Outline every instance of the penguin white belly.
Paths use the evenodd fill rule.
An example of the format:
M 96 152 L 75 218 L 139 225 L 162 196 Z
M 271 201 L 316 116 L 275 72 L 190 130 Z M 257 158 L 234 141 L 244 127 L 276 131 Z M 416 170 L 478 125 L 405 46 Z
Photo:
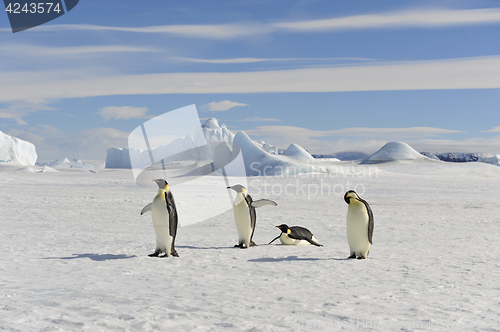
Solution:
M 157 248 L 161 250 L 169 256 L 171 255 L 171 245 L 174 238 L 170 235 L 169 220 L 169 214 L 167 209 L 165 200 L 157 195 L 153 201 L 151 208 L 152 217 L 154 229 L 156 234 L 156 238 Z
M 280 240 L 283 245 L 289 245 L 304 246 L 311 245 L 308 241 L 304 240 L 293 239 L 288 236 L 287 234 L 283 233 L 280 236 Z M 313 241 L 318 242 L 314 236 L 312 238 Z
M 248 248 L 250 245 L 250 240 L 252 233 L 250 214 L 249 208 L 244 198 L 238 203 L 234 207 L 234 217 L 237 230 L 239 237 L 239 243 L 244 243 Z M 235 200 L 236 203 L 239 200 Z
M 367 257 L 369 249 L 371 245 L 368 239 L 368 227 L 369 219 L 368 214 L 366 208 L 363 203 L 359 202 L 351 202 L 348 207 L 347 220 L 347 235 L 348 243 L 350 250 L 358 256 L 362 256 Z

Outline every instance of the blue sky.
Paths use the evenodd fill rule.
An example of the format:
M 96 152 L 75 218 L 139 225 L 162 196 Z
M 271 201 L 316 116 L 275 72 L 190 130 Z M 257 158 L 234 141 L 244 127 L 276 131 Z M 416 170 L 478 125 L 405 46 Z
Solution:
M 72 11 L 44 25 L 12 34 L 6 14 L 0 16 L 0 130 L 34 143 L 41 161 L 66 157 L 103 160 L 108 147 L 126 147 L 128 134 L 148 118 L 195 103 L 202 118 L 216 117 L 234 132 L 243 130 L 256 140 L 263 140 L 283 148 L 296 142 L 313 153 L 328 153 L 349 150 L 374 151 L 389 141 L 404 141 L 421 151 L 448 152 L 478 151 L 500 153 L 500 7 L 498 1 L 289 1 L 175 1 L 82 0 Z

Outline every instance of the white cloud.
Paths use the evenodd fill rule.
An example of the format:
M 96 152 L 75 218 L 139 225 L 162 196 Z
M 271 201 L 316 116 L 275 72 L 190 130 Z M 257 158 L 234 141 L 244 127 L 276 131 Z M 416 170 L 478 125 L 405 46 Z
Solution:
M 237 23 L 233 24 L 201 25 L 169 25 L 157 26 L 135 27 L 120 27 L 104 26 L 88 24 L 45 25 L 37 27 L 37 31 L 63 31 L 76 30 L 99 31 L 109 31 L 141 33 L 166 34 L 183 37 L 217 39 L 229 39 L 269 33 L 273 27 L 265 24 L 246 24 Z M 9 29 L 2 29 L 8 31 Z
M 414 10 L 352 16 L 315 20 L 291 22 L 275 23 L 275 27 L 282 29 L 300 32 L 327 31 L 333 31 L 351 29 L 395 28 L 415 27 L 420 28 L 430 28 L 452 26 L 489 24 L 496 24 L 500 23 L 500 8 L 488 8 L 484 9 L 469 9 L 465 10 L 441 9 Z
M 248 104 L 241 103 L 228 100 L 223 100 L 225 101 L 207 103 L 209 104 L 203 106 L 203 108 L 207 110 L 208 111 L 226 111 L 234 107 L 241 106 L 248 106 Z
M 190 62 L 204 63 L 219 64 L 231 64 L 252 63 L 265 62 L 292 61 L 323 61 L 327 60 L 332 61 L 346 60 L 355 61 L 372 61 L 376 59 L 356 57 L 349 57 L 327 58 L 240 58 L 218 59 L 205 59 L 182 57 L 175 58 L 175 60 Z
M 309 68 L 253 72 L 171 73 L 88 77 L 68 79 L 63 72 L 61 78 L 55 72 L 43 73 L 2 73 L 0 80 L 0 101 L 25 100 L 38 100 L 113 95 L 148 94 L 191 94 L 294 92 L 375 91 L 404 90 L 477 89 L 500 88 L 500 56 L 389 63 L 327 68 Z
M 500 8 L 484 8 L 482 9 L 467 9 L 463 10 L 449 9 L 428 9 L 388 12 L 303 21 L 268 23 L 241 23 L 206 25 L 172 25 L 137 27 L 117 27 L 86 24 L 44 25 L 37 27 L 35 31 L 27 32 L 80 30 L 91 31 L 110 31 L 140 33 L 165 34 L 183 37 L 213 39 L 230 39 L 257 36 L 278 32 L 299 32 L 334 31 L 352 29 L 395 28 L 403 28 L 407 27 L 418 28 L 430 28 L 454 26 L 490 24 L 500 24 Z M 11 31 L 7 27 L 0 31 Z
M 498 127 L 495 127 L 492 129 L 485 131 L 486 132 L 500 133 L 500 126 L 496 126 Z
M 151 118 L 147 116 L 148 108 L 144 107 L 120 106 L 121 107 L 113 106 L 109 106 L 101 109 L 99 113 L 103 119 L 107 121 L 111 119 L 123 119 L 127 120 L 135 118 Z
M 258 117 L 255 117 L 251 118 L 246 118 L 240 121 L 252 121 L 259 122 L 278 122 L 283 120 L 272 118 L 266 118 Z
M 51 56 L 58 55 L 63 56 L 96 53 L 107 53 L 116 52 L 120 53 L 127 52 L 157 52 L 157 50 L 149 48 L 144 48 L 121 45 L 109 45 L 87 46 L 57 47 L 50 47 L 38 45 L 20 44 L 12 44 L 8 45 L 0 45 L 0 53 L 11 53 L 18 55 L 20 54 L 42 56 Z

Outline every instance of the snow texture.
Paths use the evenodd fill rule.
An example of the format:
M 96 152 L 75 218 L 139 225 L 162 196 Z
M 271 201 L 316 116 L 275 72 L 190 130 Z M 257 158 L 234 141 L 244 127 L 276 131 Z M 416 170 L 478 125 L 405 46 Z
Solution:
M 35 165 L 37 158 L 36 150 L 33 144 L 15 137 L 10 136 L 0 131 L 0 164 L 5 163 L 15 165 Z
M 255 332 L 304 331 L 498 331 L 500 289 L 498 285 L 500 266 L 497 255 L 500 250 L 500 168 L 483 163 L 387 163 L 363 166 L 349 162 L 336 163 L 337 173 L 276 177 L 249 178 L 249 192 L 255 200 L 265 198 L 275 200 L 279 206 L 258 209 L 254 240 L 259 246 L 246 249 L 232 248 L 238 238 L 231 210 L 199 223 L 180 228 L 177 234 L 176 245 L 180 258 L 148 258 L 155 247 L 155 236 L 150 215 L 139 216 L 139 212 L 156 195 L 157 187 L 141 188 L 135 185 L 132 170 L 105 170 L 95 173 L 69 169 L 56 173 L 36 173 L 16 172 L 17 166 L 0 166 L 0 241 L 2 248 L 0 259 L 0 326 L 4 331 L 251 331 Z M 368 260 L 350 260 L 346 236 L 346 205 L 342 195 L 349 189 L 354 189 L 371 205 L 375 220 L 373 243 Z M 307 227 L 324 247 L 267 245 L 280 231 L 273 227 L 282 223 Z M 210 187 L 211 177 L 206 177 L 207 183 L 190 188 L 191 195 L 182 195 L 173 185 L 172 190 L 178 204 L 196 205 L 199 200 L 211 201 L 210 196 L 200 195 Z

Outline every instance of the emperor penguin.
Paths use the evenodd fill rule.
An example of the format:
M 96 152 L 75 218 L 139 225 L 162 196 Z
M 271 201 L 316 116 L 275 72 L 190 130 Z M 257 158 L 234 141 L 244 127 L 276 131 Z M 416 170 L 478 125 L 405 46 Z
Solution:
M 254 202 L 252 198 L 247 192 L 246 188 L 243 186 L 238 184 L 227 188 L 236 191 L 237 193 L 234 203 L 233 209 L 235 222 L 239 237 L 238 244 L 233 247 L 246 248 L 257 245 L 252 241 L 256 223 L 256 215 L 255 208 L 267 205 L 277 205 L 274 201 L 263 199 Z
M 173 256 L 178 257 L 178 253 L 175 249 L 175 240 L 178 224 L 178 217 L 175 202 L 172 193 L 166 180 L 162 179 L 156 179 L 155 181 L 159 187 L 157 195 L 154 197 L 153 202 L 147 205 L 142 209 L 141 214 L 142 215 L 147 212 L 151 212 L 153 224 L 156 235 L 156 249 L 154 253 L 147 255 L 151 257 L 164 257 Z M 166 255 L 159 256 L 162 252 Z
M 367 259 L 372 242 L 372 239 L 374 224 L 373 212 L 367 202 L 359 197 L 355 191 L 350 190 L 345 193 L 344 198 L 345 202 L 349 205 L 347 215 L 347 239 L 350 250 L 350 254 L 349 258 Z
M 283 245 L 295 245 L 300 246 L 309 245 L 322 246 L 308 229 L 300 226 L 295 226 L 289 227 L 285 224 L 282 224 L 276 227 L 280 229 L 282 233 L 277 237 L 268 244 L 270 244 L 279 238 Z

